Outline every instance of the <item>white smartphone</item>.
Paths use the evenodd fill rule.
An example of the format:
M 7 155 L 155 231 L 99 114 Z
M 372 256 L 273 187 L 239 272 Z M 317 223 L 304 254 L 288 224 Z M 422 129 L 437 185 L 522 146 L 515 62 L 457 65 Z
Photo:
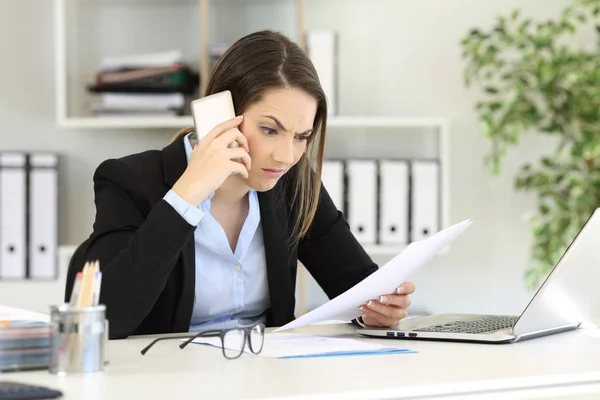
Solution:
M 201 139 L 219 124 L 235 117 L 235 112 L 231 93 L 228 89 L 224 91 L 200 98 L 191 102 L 190 104 L 195 130 L 197 140 Z M 238 143 L 234 142 L 228 147 L 236 147 Z

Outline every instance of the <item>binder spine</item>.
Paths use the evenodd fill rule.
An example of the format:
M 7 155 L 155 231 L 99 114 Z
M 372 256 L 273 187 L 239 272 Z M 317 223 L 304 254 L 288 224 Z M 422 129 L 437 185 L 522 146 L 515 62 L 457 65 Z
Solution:
M 433 161 L 435 161 L 438 171 L 436 184 L 437 186 L 437 226 L 439 230 L 447 228 L 443 226 L 443 222 L 442 191 L 442 165 L 441 160 L 437 159 Z
M 414 190 L 414 162 L 408 162 L 408 215 L 408 231 L 407 235 L 408 243 L 412 243 L 414 240 L 413 230 L 414 226 L 413 222 L 414 218 L 414 203 L 412 194 Z
M 58 153 L 34 153 L 29 156 L 29 178 L 28 182 L 29 200 L 27 206 L 29 217 L 28 221 L 29 245 L 29 260 L 28 279 L 58 279 L 58 246 L 59 224 L 59 187 L 58 164 Z
M 344 206 L 345 218 L 348 222 L 350 206 L 349 201 L 349 179 L 348 164 L 345 159 L 342 164 L 343 188 L 343 200 Z
M 0 152 L 0 279 L 15 280 L 21 280 L 26 279 L 26 261 L 27 253 L 26 242 L 27 228 L 25 224 L 27 214 L 25 208 L 27 190 L 25 186 L 27 177 L 26 170 L 26 154 L 18 151 Z
M 375 191 L 376 197 L 375 208 L 375 244 L 382 244 L 382 236 L 381 229 L 382 231 L 381 220 L 381 209 L 382 199 L 381 193 L 382 187 L 381 180 L 381 160 L 375 160 L 376 174 Z
M 31 229 L 31 189 L 30 191 L 31 183 L 31 154 L 25 154 L 25 224 L 25 279 L 31 279 Z

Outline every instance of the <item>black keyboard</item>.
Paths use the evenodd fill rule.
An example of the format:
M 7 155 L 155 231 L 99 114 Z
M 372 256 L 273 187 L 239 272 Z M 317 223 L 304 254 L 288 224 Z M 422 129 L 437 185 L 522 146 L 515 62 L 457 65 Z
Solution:
M 472 320 L 459 320 L 444 324 L 445 325 L 434 325 L 416 329 L 414 331 L 431 332 L 462 333 L 472 334 L 476 334 L 495 331 L 514 327 L 519 317 L 507 316 L 486 316 L 481 318 Z
M 62 397 L 62 392 L 56 390 L 41 386 L 30 384 L 7 381 L 0 381 L 0 400 L 31 400 L 54 399 Z

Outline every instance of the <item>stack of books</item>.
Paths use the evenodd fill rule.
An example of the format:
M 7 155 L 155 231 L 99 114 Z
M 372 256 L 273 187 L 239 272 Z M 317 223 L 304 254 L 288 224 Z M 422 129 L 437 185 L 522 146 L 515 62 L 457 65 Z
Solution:
M 44 369 L 49 367 L 50 353 L 50 327 L 48 323 L 37 321 L 7 320 L 0 320 L 0 372 L 37 369 Z
M 198 97 L 199 74 L 191 69 L 185 62 L 179 49 L 165 52 L 141 54 L 117 57 L 107 57 L 102 60 L 100 70 L 95 74 L 94 83 L 88 86 L 88 91 L 92 93 L 94 97 L 91 107 L 92 114 L 96 116 L 139 116 L 143 115 L 166 116 L 174 116 L 184 114 L 190 99 Z

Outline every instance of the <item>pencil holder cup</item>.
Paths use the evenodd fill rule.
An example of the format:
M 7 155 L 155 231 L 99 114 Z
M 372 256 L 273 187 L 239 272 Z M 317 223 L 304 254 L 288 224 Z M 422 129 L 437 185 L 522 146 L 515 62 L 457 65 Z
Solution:
M 50 314 L 51 334 L 50 339 L 50 362 L 49 369 L 50 373 L 61 375 L 83 373 L 94 373 L 103 371 L 106 361 L 108 336 L 104 305 L 79 308 L 73 307 L 68 304 L 64 304 L 50 307 Z

